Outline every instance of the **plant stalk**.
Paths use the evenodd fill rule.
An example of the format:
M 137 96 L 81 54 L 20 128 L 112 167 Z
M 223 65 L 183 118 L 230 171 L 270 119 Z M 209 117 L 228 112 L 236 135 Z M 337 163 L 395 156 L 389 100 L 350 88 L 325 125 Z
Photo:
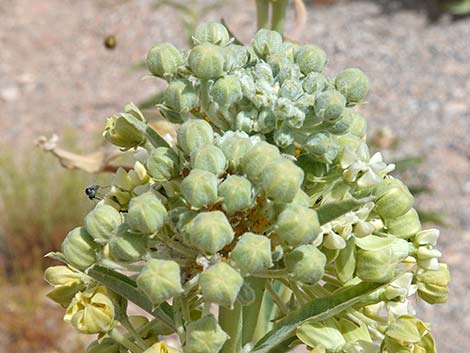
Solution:
M 242 345 L 243 323 L 243 311 L 242 307 L 240 303 L 236 301 L 234 305 L 233 310 L 219 305 L 219 323 L 221 327 L 230 337 L 225 343 L 220 353 L 242 353 Z
M 288 0 L 272 0 L 272 10 L 271 29 L 276 31 L 283 35 L 284 32 L 285 20 L 287 7 L 288 3 Z
M 247 306 L 243 306 L 243 321 L 242 344 L 244 345 L 247 343 L 255 341 L 253 339 L 257 324 L 260 319 L 260 312 L 262 305 L 263 300 L 263 296 L 266 280 L 261 278 L 256 278 L 250 277 L 246 279 L 246 280 L 251 287 L 255 293 L 255 298 L 254 302 Z
M 257 28 L 258 30 L 262 28 L 269 28 L 269 10 L 270 0 L 256 0 L 257 22 Z
M 113 329 L 107 334 L 117 342 L 128 349 L 131 353 L 143 353 L 145 349 L 143 349 L 133 342 L 131 341 L 116 329 Z

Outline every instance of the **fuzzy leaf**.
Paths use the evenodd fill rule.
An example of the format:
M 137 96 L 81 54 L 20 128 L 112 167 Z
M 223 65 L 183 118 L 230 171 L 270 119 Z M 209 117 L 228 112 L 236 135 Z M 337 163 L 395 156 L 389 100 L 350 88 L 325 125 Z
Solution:
M 321 225 L 325 224 L 347 213 L 356 209 L 370 200 L 367 198 L 362 199 L 353 199 L 345 200 L 338 202 L 333 202 L 325 204 L 316 209 L 318 216 L 320 224 Z

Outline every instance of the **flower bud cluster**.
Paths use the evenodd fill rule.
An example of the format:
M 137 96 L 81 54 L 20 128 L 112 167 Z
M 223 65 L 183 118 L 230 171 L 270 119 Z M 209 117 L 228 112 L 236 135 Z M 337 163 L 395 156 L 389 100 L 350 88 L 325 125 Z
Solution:
M 194 47 L 184 53 L 168 43 L 155 46 L 148 54 L 147 65 L 152 74 L 169 82 L 159 109 L 165 118 L 179 124 L 173 145 L 155 143 L 146 118 L 134 105 L 126 105 L 125 112 L 108 120 L 104 134 L 107 140 L 125 150 L 138 149 L 139 156 L 131 170 L 118 169 L 105 196 L 85 218 L 83 226 L 75 228 L 66 237 L 62 246 L 62 257 L 70 267 L 60 266 L 47 269 L 46 278 L 55 288 L 48 296 L 67 308 L 66 319 L 82 333 L 107 333 L 116 325 L 118 305 L 110 290 L 98 284 L 85 274 L 96 265 L 125 271 L 154 309 L 168 301 L 184 323 L 177 328 L 185 353 L 218 353 L 230 337 L 208 308 L 217 304 L 221 311 L 249 305 L 259 299 L 251 281 L 266 279 L 261 295 L 272 295 L 283 313 L 300 308 L 306 301 L 338 292 L 343 288 L 362 282 L 380 283 L 384 286 L 349 311 L 319 322 L 307 322 L 296 329 L 297 338 L 316 352 L 392 352 L 413 344 L 417 351 L 433 351 L 433 341 L 425 325 L 413 317 L 415 311 L 407 297 L 416 294 L 428 303 L 442 303 L 447 300 L 450 277 L 447 266 L 439 262 L 440 252 L 435 249 L 439 232 L 422 229 L 412 194 L 402 182 L 390 176 L 395 166 L 385 164 L 380 153 L 370 156 L 365 140 L 366 122 L 352 107 L 365 101 L 369 82 L 360 69 L 346 69 L 331 80 L 322 74 L 327 61 L 326 53 L 318 46 L 289 44 L 276 32 L 263 29 L 256 34 L 249 46 L 234 45 L 226 28 L 216 22 L 199 25 L 193 36 Z M 148 344 L 148 353 L 174 351 L 156 339 L 157 334 L 139 332 Z M 120 347 L 113 339 L 92 343 L 90 351 L 119 351 Z M 273 284 L 282 285 L 278 294 Z M 383 338 L 381 348 L 375 338 Z

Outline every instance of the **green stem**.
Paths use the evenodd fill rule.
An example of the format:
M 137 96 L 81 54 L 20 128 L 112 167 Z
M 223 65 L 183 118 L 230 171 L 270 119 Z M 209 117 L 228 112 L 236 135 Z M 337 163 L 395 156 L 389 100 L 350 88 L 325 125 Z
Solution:
M 242 342 L 243 320 L 243 311 L 242 307 L 240 303 L 236 301 L 234 305 L 233 310 L 219 305 L 219 323 L 221 327 L 230 337 L 225 343 L 220 353 L 242 353 Z
M 253 338 L 257 323 L 261 320 L 260 315 L 260 310 L 262 305 L 265 286 L 266 280 L 258 278 L 248 277 L 246 280 L 253 290 L 255 294 L 255 298 L 254 302 L 247 306 L 243 306 L 243 321 L 242 344 L 244 345 L 249 342 L 253 342 Z
M 266 284 L 266 289 L 269 293 L 274 302 L 277 306 L 282 315 L 286 315 L 288 313 L 288 309 L 287 307 L 274 289 L 270 281 L 269 280 Z
M 143 349 L 127 338 L 121 333 L 116 329 L 113 329 L 107 334 L 117 342 L 126 348 L 132 353 L 143 353 L 145 349 Z
M 261 278 L 286 278 L 288 277 L 288 273 L 287 270 L 283 269 L 277 269 L 273 270 L 269 270 L 257 272 L 257 273 L 253 275 L 253 276 Z
M 258 30 L 262 28 L 269 28 L 269 10 L 270 0 L 256 0 L 257 22 L 257 28 Z
M 271 21 L 272 27 L 271 25 L 272 30 L 274 30 L 282 34 L 284 33 L 284 27 L 285 23 L 286 11 L 288 3 L 288 0 L 273 0 L 272 3 L 272 17 Z
M 123 315 L 120 320 L 121 324 L 125 327 L 132 336 L 132 337 L 135 341 L 141 348 L 145 349 L 149 348 L 148 346 L 136 330 L 129 320 L 127 315 Z

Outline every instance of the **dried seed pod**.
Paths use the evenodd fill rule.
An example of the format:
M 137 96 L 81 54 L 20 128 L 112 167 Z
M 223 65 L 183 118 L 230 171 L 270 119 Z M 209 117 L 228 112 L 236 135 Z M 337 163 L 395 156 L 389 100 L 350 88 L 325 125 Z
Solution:
M 197 209 L 214 204 L 217 200 L 217 176 L 207 171 L 198 169 L 193 169 L 187 177 L 180 183 L 181 192 L 186 201 L 194 208 Z
M 305 75 L 309 74 L 311 72 L 322 72 L 327 62 L 327 56 L 325 52 L 319 47 L 315 45 L 302 45 L 298 50 L 295 57 L 296 61 L 300 68 L 301 72 Z
M 108 205 L 99 205 L 87 214 L 84 220 L 86 230 L 91 236 L 95 242 L 102 244 L 106 243 L 109 239 L 116 231 L 118 227 L 122 222 L 123 220 L 121 215 L 115 208 Z
M 231 253 L 231 257 L 243 273 L 248 274 L 256 273 L 267 269 L 273 265 L 271 254 L 271 240 L 265 236 L 247 232 L 243 234 L 239 239 L 234 249 Z
M 127 223 L 128 223 L 131 230 L 143 234 L 153 234 L 160 230 L 164 224 L 167 218 L 167 211 L 166 209 L 160 200 L 151 190 L 131 199 L 128 209 Z
M 154 306 L 156 306 L 167 300 L 179 295 L 183 290 L 181 283 L 180 268 L 176 262 L 171 260 L 151 259 L 146 262 L 146 263 L 140 274 L 137 277 L 136 281 L 137 285 L 145 294 L 150 300 Z
M 253 188 L 251 184 L 246 178 L 239 176 L 233 175 L 229 175 L 219 186 L 218 193 L 222 201 L 222 207 L 228 214 L 232 214 L 238 211 L 242 211 L 248 209 L 253 205 L 254 199 L 254 193 Z
M 216 22 L 206 22 L 198 25 L 195 30 L 193 37 L 193 41 L 195 45 L 205 43 L 209 43 L 214 45 L 223 46 L 227 45 L 230 41 L 230 36 L 225 26 L 220 23 Z
M 179 173 L 179 160 L 178 156 L 174 150 L 170 148 L 164 147 L 159 147 L 152 151 L 147 160 L 146 166 L 148 172 L 152 178 L 156 181 L 160 183 L 168 181 L 176 177 Z
M 154 47 L 148 52 L 147 59 L 147 66 L 149 71 L 154 75 L 161 78 L 169 79 L 177 73 L 179 67 L 183 65 L 183 59 L 181 54 L 177 48 L 170 43 L 163 43 Z
M 266 194 L 267 197 L 277 202 L 288 203 L 292 201 L 302 185 L 304 174 L 303 170 L 297 166 L 292 161 L 285 159 L 279 159 L 268 164 L 263 168 L 261 178 L 261 186 Z
M 317 214 L 315 210 L 302 206 L 293 204 L 290 205 L 281 212 L 276 223 L 275 230 L 276 234 L 278 234 L 280 239 L 288 244 L 288 245 L 297 246 L 310 243 L 316 239 L 320 232 L 320 226 Z
M 178 145 L 188 156 L 193 151 L 201 146 L 212 144 L 214 137 L 214 133 L 212 128 L 209 123 L 201 119 L 190 119 L 183 124 L 177 131 L 177 139 Z
M 335 80 L 335 84 L 336 88 L 346 99 L 349 104 L 353 104 L 361 102 L 367 94 L 369 84 L 367 76 L 358 68 L 348 68 L 340 73 Z
M 243 279 L 238 271 L 237 271 L 225 262 L 220 262 L 211 266 L 200 274 L 199 283 L 202 293 L 205 302 L 213 303 L 228 307 L 232 307 L 243 284 Z
M 96 256 L 97 244 L 93 240 L 93 239 L 84 227 L 77 227 L 68 233 L 62 244 L 62 252 L 68 264 L 76 268 L 83 270 L 95 263 L 97 259 Z
M 285 255 L 284 259 L 287 270 L 291 273 L 296 280 L 308 284 L 314 284 L 320 280 L 323 276 L 326 263 L 326 256 L 316 247 L 312 245 L 301 245 Z
M 195 247 L 203 253 L 212 255 L 221 250 L 227 245 L 231 243 L 234 238 L 234 233 L 232 228 L 225 215 L 220 211 L 213 211 L 209 212 L 203 212 L 196 215 L 183 229 L 185 242 Z
M 200 79 L 205 80 L 216 79 L 222 76 L 224 72 L 224 54 L 221 48 L 209 43 L 205 43 L 196 46 L 189 52 L 188 63 L 193 74 Z

